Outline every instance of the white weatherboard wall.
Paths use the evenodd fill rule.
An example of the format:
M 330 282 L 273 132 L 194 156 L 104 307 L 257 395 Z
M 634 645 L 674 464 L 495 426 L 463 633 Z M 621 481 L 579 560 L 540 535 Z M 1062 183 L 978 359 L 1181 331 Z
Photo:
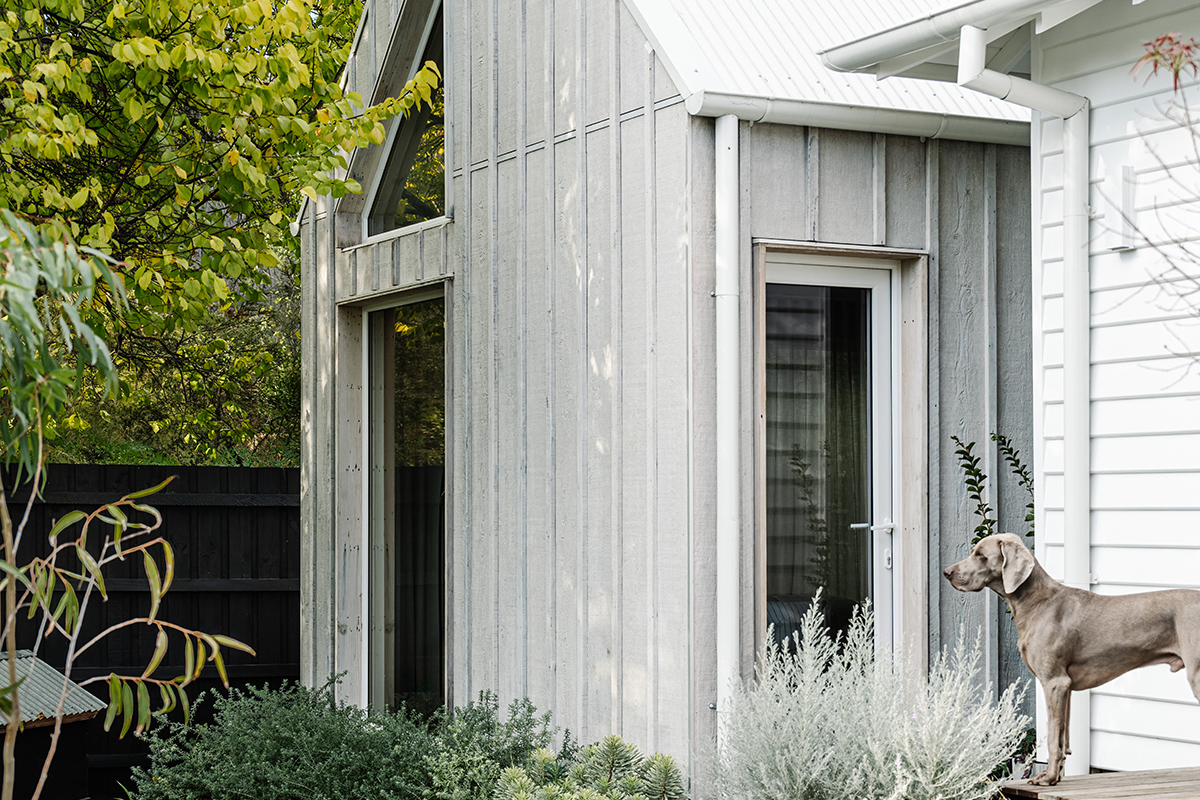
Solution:
M 1146 243 L 1200 235 L 1200 207 L 1194 200 L 1197 183 L 1191 135 L 1161 114 L 1172 98 L 1171 78 L 1130 74 L 1146 42 L 1171 31 L 1200 36 L 1200 3 L 1160 0 L 1133 5 L 1127 0 L 1109 0 L 1034 39 L 1034 80 L 1089 97 L 1091 104 L 1091 206 L 1093 210 L 1090 256 L 1091 314 L 1091 570 L 1097 593 L 1118 594 L 1174 587 L 1200 588 L 1200 385 L 1195 360 L 1200 352 L 1200 332 L 1194 307 L 1155 279 L 1169 272 L 1163 253 Z M 1054 577 L 1063 577 L 1062 180 L 1061 120 L 1035 118 L 1033 130 L 1035 381 L 1041 385 L 1034 415 L 1040 446 L 1037 460 L 1039 537 L 1037 554 Z M 1132 672 L 1091 692 L 1091 758 L 1094 767 L 1122 770 L 1200 765 L 1200 711 L 1183 676 L 1161 665 Z M 1122 236 L 1121 206 L 1138 230 Z M 1136 190 L 1124 190 L 1131 175 Z

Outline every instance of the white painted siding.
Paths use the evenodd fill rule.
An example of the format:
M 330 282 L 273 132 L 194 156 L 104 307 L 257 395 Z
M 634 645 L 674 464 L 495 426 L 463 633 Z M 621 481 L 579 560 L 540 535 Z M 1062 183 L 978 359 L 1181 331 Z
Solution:
M 1159 251 L 1143 244 L 1200 235 L 1200 207 L 1195 202 L 1194 142 L 1190 134 L 1161 115 L 1172 95 L 1170 78 L 1129 74 L 1148 40 L 1178 30 L 1186 37 L 1200 35 L 1200 4 L 1183 0 L 1160 0 L 1134 5 L 1125 0 L 1109 0 L 1037 38 L 1034 55 L 1035 79 L 1087 96 L 1091 102 L 1091 205 L 1096 217 L 1091 229 L 1091 567 L 1099 593 L 1117 594 L 1171 587 L 1200 588 L 1200 368 L 1194 360 L 1200 349 L 1195 297 L 1184 300 L 1158 279 L 1175 280 Z M 1035 293 L 1035 374 L 1041 390 L 1035 415 L 1039 429 L 1039 556 L 1054 576 L 1062 577 L 1063 450 L 1062 445 L 1062 250 L 1061 121 L 1054 119 L 1034 123 Z M 1092 764 L 1106 769 L 1142 769 L 1200 764 L 1200 711 L 1183 675 L 1157 666 L 1137 671 L 1092 691 Z M 1123 168 L 1132 164 L 1136 178 L 1134 212 L 1140 246 L 1124 253 L 1109 249 L 1120 243 L 1119 216 Z

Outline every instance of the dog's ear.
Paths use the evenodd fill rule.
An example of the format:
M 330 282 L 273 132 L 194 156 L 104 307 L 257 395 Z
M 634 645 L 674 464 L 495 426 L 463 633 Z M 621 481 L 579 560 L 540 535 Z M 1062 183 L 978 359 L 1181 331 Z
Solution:
M 1002 572 L 1003 586 L 1006 594 L 1012 594 L 1021 586 L 1031 573 L 1035 562 L 1031 553 L 1019 540 L 1007 538 L 999 542 L 1003 561 Z

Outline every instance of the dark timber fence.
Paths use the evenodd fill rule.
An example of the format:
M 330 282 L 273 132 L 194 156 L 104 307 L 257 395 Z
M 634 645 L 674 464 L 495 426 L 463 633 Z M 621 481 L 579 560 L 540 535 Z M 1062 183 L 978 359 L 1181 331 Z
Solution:
M 159 533 L 172 545 L 176 561 L 176 574 L 158 617 L 192 629 L 229 635 L 254 647 L 257 657 L 226 651 L 230 682 L 237 687 L 299 679 L 300 546 L 299 469 L 194 467 L 51 465 L 42 498 L 34 504 L 20 554 L 22 561 L 47 552 L 47 534 L 55 520 L 74 508 L 89 512 L 130 492 L 154 486 L 172 474 L 178 477 L 161 492 L 141 501 L 157 508 L 164 518 Z M 89 726 L 87 753 L 60 752 L 59 759 L 88 768 L 91 796 L 95 799 L 124 796 L 116 782 L 130 786 L 130 766 L 145 762 L 145 746 L 130 735 L 123 740 L 102 730 L 102 716 L 83 724 Z M 139 675 L 153 654 L 156 631 L 151 626 L 139 625 L 118 631 L 79 658 L 71 676 L 78 681 L 111 673 Z M 127 559 L 106 571 L 109 601 L 89 609 L 86 630 L 96 632 L 122 619 L 145 615 L 150 610 L 148 589 L 140 557 Z M 183 671 L 183 641 L 174 638 L 159 675 L 170 678 Z M 41 657 L 60 668 L 65 653 L 61 638 L 42 645 Z M 190 699 L 219 684 L 211 664 L 204 678 L 191 686 Z M 19 486 L 9 500 L 14 517 L 19 520 L 28 489 Z M 33 628 L 20 628 L 18 647 L 32 646 Z M 101 683 L 88 687 L 103 700 L 108 700 L 107 687 Z

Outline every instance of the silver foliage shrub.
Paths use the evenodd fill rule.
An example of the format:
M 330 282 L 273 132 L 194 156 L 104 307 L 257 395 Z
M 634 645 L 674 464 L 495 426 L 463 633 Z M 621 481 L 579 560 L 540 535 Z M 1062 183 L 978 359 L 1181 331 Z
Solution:
M 902 666 L 875 657 L 872 614 L 868 609 L 857 612 L 841 645 L 829 635 L 815 602 L 805 615 L 794 639 L 795 654 L 769 640 L 758 657 L 757 680 L 739 692 L 725 713 L 723 747 L 716 757 L 715 780 L 717 796 L 733 800 L 983 800 L 994 796 L 999 788 L 988 777 L 997 764 L 1011 757 L 1031 720 L 1017 711 L 1025 686 L 1008 688 L 997 703 L 979 687 L 980 656 L 978 644 L 971 648 L 961 645 L 937 658 L 928 676 L 906 675 Z

